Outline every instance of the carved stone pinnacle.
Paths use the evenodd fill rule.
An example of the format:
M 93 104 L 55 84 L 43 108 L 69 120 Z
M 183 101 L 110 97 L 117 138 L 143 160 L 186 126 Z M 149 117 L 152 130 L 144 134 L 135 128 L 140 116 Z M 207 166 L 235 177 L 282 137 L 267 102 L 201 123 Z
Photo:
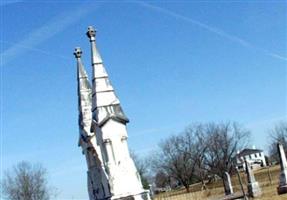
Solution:
M 86 33 L 89 38 L 95 37 L 96 31 L 92 26 L 89 26 L 88 29 L 87 33 Z
M 81 48 L 80 47 L 76 47 L 74 53 L 75 57 L 77 58 L 81 58 L 82 52 Z

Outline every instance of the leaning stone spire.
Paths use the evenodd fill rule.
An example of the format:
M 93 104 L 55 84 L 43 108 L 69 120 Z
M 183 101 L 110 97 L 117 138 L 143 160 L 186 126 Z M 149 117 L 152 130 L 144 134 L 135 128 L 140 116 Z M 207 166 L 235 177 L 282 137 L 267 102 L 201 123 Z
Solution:
M 109 191 L 111 195 L 111 200 L 126 200 L 130 199 L 139 200 L 149 200 L 149 192 L 143 189 L 140 176 L 130 155 L 127 142 L 128 136 L 126 126 L 128 120 L 123 112 L 118 98 L 110 82 L 101 57 L 97 49 L 95 39 L 95 31 L 91 25 L 88 29 L 87 35 L 90 40 L 91 48 L 93 73 L 92 100 L 92 108 L 93 116 L 92 127 L 96 134 L 97 142 L 99 146 L 105 171 L 108 178 Z
M 93 80 L 92 78 L 93 86 L 93 90 L 92 94 L 93 98 L 92 100 L 93 104 L 92 107 L 93 115 L 93 119 L 101 126 L 106 123 L 108 119 L 112 118 L 122 123 L 126 124 L 129 120 L 125 115 L 120 105 L 120 102 L 111 84 L 107 73 L 104 66 L 102 59 L 96 46 L 96 41 L 95 37 L 96 33 L 95 29 L 89 25 L 87 35 L 90 39 L 91 47 L 93 75 Z
M 88 77 L 81 60 L 82 50 L 78 47 L 76 47 L 74 53 L 75 57 L 77 61 L 77 71 L 78 91 L 78 99 L 79 119 L 79 128 L 84 131 L 84 135 L 81 135 L 82 138 L 87 136 L 91 136 L 92 134 L 90 130 L 91 130 L 92 118 L 92 110 L 91 112 L 92 104 L 92 99 L 91 94 L 92 96 L 92 91 L 91 86 L 89 82 Z
M 79 120 L 79 128 L 80 132 L 79 143 L 78 145 L 82 147 L 83 154 L 85 154 L 86 159 L 88 168 L 87 175 L 87 181 L 89 196 L 89 200 L 108 199 L 110 198 L 109 186 L 106 173 L 105 172 L 101 153 L 100 148 L 97 144 L 97 141 L 95 136 L 95 132 L 91 129 L 92 125 L 92 91 L 88 77 L 81 60 L 82 51 L 78 46 L 74 52 L 77 62 L 77 69 L 78 91 L 78 98 Z
M 94 28 L 90 26 L 89 25 L 87 35 L 90 39 L 91 44 L 91 48 L 93 73 L 93 97 L 97 97 L 97 105 L 93 105 L 97 107 L 105 106 L 113 104 L 118 104 L 120 103 L 114 92 L 114 90 L 109 80 L 108 75 L 104 67 L 102 59 L 96 46 L 95 37 L 96 32 Z M 95 107 L 92 108 L 95 109 Z

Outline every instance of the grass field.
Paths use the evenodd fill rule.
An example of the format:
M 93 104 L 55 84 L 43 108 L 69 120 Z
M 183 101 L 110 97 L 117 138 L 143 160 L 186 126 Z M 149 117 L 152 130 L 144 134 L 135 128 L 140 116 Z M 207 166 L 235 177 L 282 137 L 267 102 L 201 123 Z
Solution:
M 223 185 L 221 180 L 212 183 L 207 185 L 207 190 L 201 192 L 201 184 L 197 184 L 191 185 L 191 193 L 186 193 L 184 188 L 178 190 L 174 190 L 169 192 L 165 192 L 157 195 L 155 197 L 156 200 L 216 200 L 224 197 L 224 192 Z M 269 169 L 270 173 L 270 179 L 269 177 L 267 168 L 255 171 L 255 179 L 259 182 L 262 192 L 262 196 L 255 199 L 262 200 L 287 200 L 287 194 L 281 195 L 277 195 L 277 189 L 279 178 L 279 174 L 280 170 L 279 166 L 274 166 Z M 233 188 L 235 193 L 241 193 L 239 182 L 237 176 L 231 176 Z M 244 173 L 240 174 L 244 187 L 245 191 L 247 192 L 247 181 Z M 271 182 L 270 180 L 271 177 Z

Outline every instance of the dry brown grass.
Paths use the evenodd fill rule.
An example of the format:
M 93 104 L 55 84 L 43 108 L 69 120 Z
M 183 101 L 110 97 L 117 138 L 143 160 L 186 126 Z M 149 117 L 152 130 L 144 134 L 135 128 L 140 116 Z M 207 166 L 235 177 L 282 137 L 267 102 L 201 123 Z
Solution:
M 222 186 L 222 181 L 220 180 L 213 183 L 207 185 L 207 191 L 201 191 L 201 185 L 197 184 L 191 185 L 191 193 L 186 193 L 182 187 L 181 189 L 163 193 L 156 195 L 155 199 L 158 200 L 215 200 L 220 198 L 224 196 L 224 190 Z M 268 174 L 268 169 L 262 169 L 255 172 L 256 179 L 259 183 L 263 193 L 261 197 L 255 199 L 260 200 L 287 200 L 287 194 L 281 195 L 277 195 L 277 189 L 279 177 L 279 166 L 277 166 L 270 168 L 271 183 Z M 234 189 L 235 193 L 241 193 L 239 182 L 237 176 L 232 176 L 232 182 Z M 243 182 L 244 187 L 245 191 L 247 191 L 245 174 L 241 173 L 240 175 Z

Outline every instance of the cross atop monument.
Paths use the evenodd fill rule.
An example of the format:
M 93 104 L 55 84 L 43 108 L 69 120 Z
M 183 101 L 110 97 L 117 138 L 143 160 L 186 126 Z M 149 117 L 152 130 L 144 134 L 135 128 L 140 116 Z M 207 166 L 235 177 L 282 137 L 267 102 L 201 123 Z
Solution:
M 94 41 L 95 40 L 96 30 L 91 26 L 89 26 L 88 29 L 87 33 L 86 33 L 88 37 L 89 37 L 91 41 Z
M 80 47 L 76 47 L 74 51 L 74 54 L 76 58 L 81 58 L 82 52 L 81 48 Z

